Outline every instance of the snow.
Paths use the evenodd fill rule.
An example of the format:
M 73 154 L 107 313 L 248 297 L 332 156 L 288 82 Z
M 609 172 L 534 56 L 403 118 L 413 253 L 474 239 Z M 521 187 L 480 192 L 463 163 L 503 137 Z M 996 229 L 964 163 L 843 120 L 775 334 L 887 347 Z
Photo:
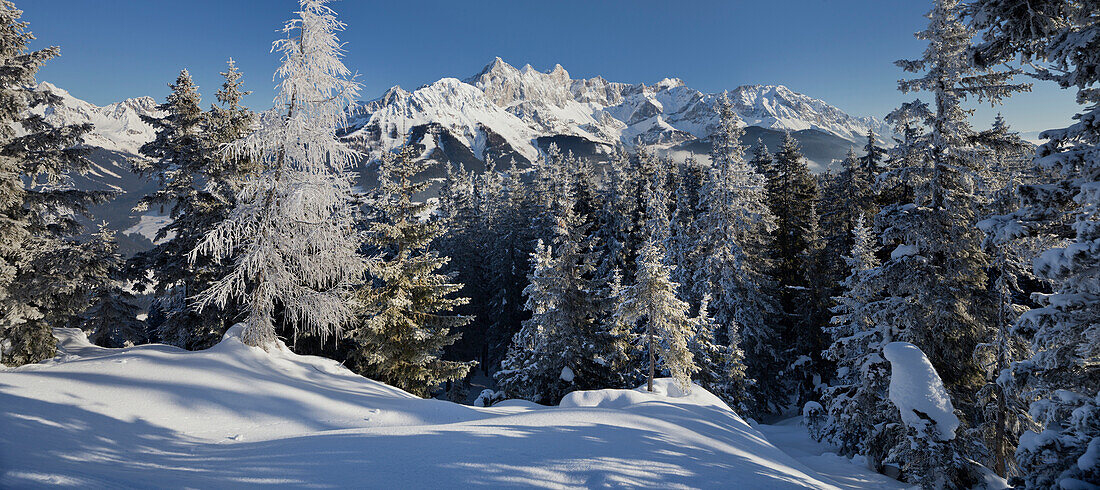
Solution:
M 910 486 L 881 474 L 868 470 L 865 458 L 859 457 L 850 459 L 836 454 L 837 448 L 813 440 L 809 435 L 803 423 L 803 417 L 795 417 L 780 421 L 772 425 L 759 425 L 755 427 L 767 440 L 804 465 L 821 475 L 828 478 L 840 488 L 850 489 L 871 488 L 887 490 L 910 488 Z
M 242 344 L 238 325 L 215 348 L 193 352 L 157 344 L 109 350 L 91 345 L 79 330 L 58 330 L 59 357 L 42 363 L 0 371 L 0 488 L 58 485 L 105 487 L 241 487 L 268 484 L 329 487 L 530 486 L 565 488 L 606 486 L 699 487 L 792 488 L 889 488 L 897 483 L 853 465 L 822 464 L 821 455 L 788 455 L 699 386 L 686 396 L 671 379 L 656 380 L 656 391 L 606 390 L 573 394 L 560 407 L 545 407 L 512 400 L 485 409 L 421 399 L 392 387 L 359 377 L 332 360 L 293 354 L 279 341 L 263 349 Z M 760 429 L 787 438 L 795 437 L 788 429 Z
M 916 255 L 920 252 L 918 246 L 909 244 L 903 244 L 898 246 L 895 250 L 890 253 L 891 260 L 896 260 L 900 258 L 910 256 Z
M 575 375 L 572 369 L 566 366 L 561 369 L 560 380 L 567 382 L 573 382 Z
M 155 214 L 144 214 L 139 217 L 139 222 L 123 231 L 124 234 L 133 235 L 139 235 L 146 238 L 155 244 L 159 244 L 175 238 L 175 231 L 168 232 L 164 238 L 156 242 L 156 236 L 159 230 L 171 223 L 171 218 L 167 216 L 163 216 Z
M 155 100 L 149 97 L 138 97 L 100 107 L 74 97 L 68 92 L 48 82 L 40 82 L 35 90 L 49 91 L 60 97 L 61 103 L 34 108 L 34 112 L 43 115 L 48 122 L 57 126 L 89 123 L 93 124 L 93 130 L 84 136 L 85 144 L 132 155 L 137 155 L 139 149 L 143 144 L 153 140 L 155 136 L 153 127 L 142 120 L 141 115 L 157 117 L 163 114 L 157 110 Z
M 954 408 L 939 376 L 925 354 L 915 345 L 905 342 L 891 342 L 884 346 L 883 351 L 886 358 L 891 364 L 891 377 L 888 396 L 900 412 L 904 423 L 922 433 L 926 433 L 930 424 L 934 422 L 940 440 L 947 441 L 953 439 L 960 422 L 954 412 Z

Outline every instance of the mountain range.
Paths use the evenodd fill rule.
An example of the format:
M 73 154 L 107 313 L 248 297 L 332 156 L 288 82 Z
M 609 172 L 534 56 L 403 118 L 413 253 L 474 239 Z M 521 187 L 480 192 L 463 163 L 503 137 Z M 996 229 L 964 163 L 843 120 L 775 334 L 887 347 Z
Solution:
M 466 79 L 444 78 L 411 91 L 394 86 L 380 98 L 363 103 L 355 112 L 345 135 L 373 158 L 408 141 L 423 145 L 427 154 L 437 153 L 441 159 L 483 161 L 486 157 L 515 159 L 521 163 L 532 161 L 551 142 L 587 154 L 605 153 L 620 145 L 631 148 L 640 144 L 673 150 L 679 149 L 707 153 L 698 143 L 705 143 L 718 124 L 716 105 L 723 93 L 729 98 L 747 131 L 746 143 L 755 143 L 759 137 L 773 149 L 784 131 L 792 131 L 804 144 L 807 158 L 819 169 L 840 158 L 853 143 L 861 147 L 870 129 L 879 134 L 891 134 L 889 128 L 876 118 L 852 116 L 825 102 L 797 93 L 782 85 L 746 85 L 719 93 L 705 93 L 688 87 L 679 79 L 667 78 L 651 85 L 610 82 L 603 78 L 573 79 L 560 64 L 543 73 L 528 65 L 518 69 L 498 58 L 478 73 Z
M 783 85 L 746 85 L 718 93 L 705 93 L 691 88 L 677 78 L 666 78 L 652 85 L 611 82 L 601 77 L 574 80 L 560 64 L 543 73 L 528 65 L 518 69 L 497 58 L 478 73 L 465 79 L 444 78 L 411 91 L 395 86 L 378 98 L 357 104 L 349 116 L 349 124 L 339 133 L 367 156 L 362 171 L 365 180 L 373 180 L 369 163 L 381 154 L 408 142 L 420 146 L 424 158 L 461 163 L 474 170 L 482 167 L 486 158 L 502 161 L 513 160 L 522 166 L 533 160 L 552 143 L 585 158 L 603 158 L 617 147 L 634 148 L 641 144 L 667 152 L 709 153 L 709 137 L 718 123 L 716 105 L 722 95 L 728 97 L 747 132 L 742 142 L 749 147 L 761 141 L 774 150 L 788 130 L 799 141 L 815 172 L 842 158 L 851 146 L 862 147 L 868 130 L 887 137 L 892 133 L 884 123 L 872 117 L 853 116 L 825 102 L 790 90 Z M 36 109 L 54 125 L 91 123 L 95 128 L 84 138 L 94 164 L 89 174 L 71 177 L 77 187 L 120 191 L 117 200 L 92 210 L 96 221 L 108 221 L 120 234 L 125 253 L 148 247 L 157 227 L 166 219 L 156 213 L 136 214 L 130 210 L 155 184 L 132 173 L 128 159 L 135 158 L 141 145 L 153 139 L 154 131 L 141 116 L 159 116 L 156 101 L 150 97 L 136 97 L 99 108 L 46 81 L 36 89 L 52 91 L 61 102 Z

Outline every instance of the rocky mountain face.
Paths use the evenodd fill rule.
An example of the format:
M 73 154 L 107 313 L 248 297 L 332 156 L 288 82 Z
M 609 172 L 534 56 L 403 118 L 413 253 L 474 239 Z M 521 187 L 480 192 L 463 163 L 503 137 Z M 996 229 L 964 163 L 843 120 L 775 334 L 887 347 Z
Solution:
M 152 97 L 138 97 L 100 107 L 74 97 L 70 93 L 47 82 L 41 82 L 36 89 L 51 92 L 61 98 L 61 103 L 36 108 L 37 112 L 45 117 L 46 121 L 56 126 L 91 123 L 94 130 L 85 136 L 85 143 L 105 150 L 128 154 L 136 155 L 141 145 L 152 140 L 155 136 L 153 128 L 141 120 L 141 116 L 161 116 L 160 112 L 156 109 L 157 103 Z
M 666 78 L 652 85 L 610 82 L 600 77 L 573 80 L 561 65 L 542 73 L 528 65 L 518 69 L 498 58 L 477 74 L 464 80 L 445 78 L 410 92 L 395 86 L 380 98 L 365 103 L 356 111 L 346 135 L 374 157 L 409 140 L 423 145 L 427 156 L 452 153 L 457 142 L 479 161 L 487 157 L 513 157 L 525 162 L 536 158 L 542 145 L 564 138 L 574 144 L 587 145 L 593 152 L 607 152 L 618 144 L 630 148 L 641 144 L 670 149 L 693 147 L 709 138 L 717 124 L 716 104 L 723 93 L 704 93 L 688 87 L 679 79 Z M 830 150 L 807 156 L 823 166 L 852 144 L 861 144 L 869 129 L 881 134 L 890 134 L 888 126 L 874 118 L 852 116 L 824 102 L 795 92 L 781 85 L 746 85 L 725 92 L 745 126 L 769 130 L 757 133 L 770 139 L 786 130 L 812 138 L 830 140 Z

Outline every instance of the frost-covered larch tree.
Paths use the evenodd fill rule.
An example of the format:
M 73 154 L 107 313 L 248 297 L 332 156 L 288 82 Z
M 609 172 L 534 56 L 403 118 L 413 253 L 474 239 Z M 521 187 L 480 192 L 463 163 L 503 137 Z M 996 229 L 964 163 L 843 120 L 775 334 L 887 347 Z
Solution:
M 440 223 L 420 219 L 428 204 L 412 200 L 428 186 L 430 182 L 414 180 L 427 169 L 428 163 L 417 156 L 416 149 L 406 146 L 396 154 L 386 153 L 379 166 L 379 189 L 372 206 L 377 209 L 376 218 L 367 225 L 366 242 L 381 257 L 369 263 L 368 270 L 374 281 L 359 289 L 357 296 L 362 308 L 358 321 L 345 332 L 352 345 L 347 364 L 356 372 L 424 397 L 430 396 L 431 392 L 442 383 L 463 378 L 476 363 L 442 360 L 443 349 L 455 343 L 459 336 L 450 332 L 469 323 L 473 318 L 450 314 L 455 308 L 468 302 L 468 298 L 451 296 L 463 286 L 453 282 L 452 275 L 439 272 L 450 259 L 430 249 L 431 244 L 446 231 Z
M 82 243 L 72 238 L 81 232 L 80 216 L 87 216 L 87 206 L 106 201 L 109 193 L 76 190 L 66 178 L 68 173 L 82 173 L 88 169 L 87 150 L 79 147 L 84 134 L 92 129 L 90 124 L 56 127 L 49 125 L 41 115 L 31 113 L 29 109 L 45 104 L 58 103 L 57 96 L 48 91 L 34 88 L 36 73 L 42 65 L 61 53 L 57 46 L 29 52 L 28 43 L 35 38 L 21 19 L 22 13 L 11 1 L 0 1 L 0 363 L 10 365 L 32 363 L 54 356 L 55 342 L 51 328 L 71 325 L 88 305 L 89 299 L 84 285 L 102 280 L 102 269 L 68 261 L 70 257 L 81 254 Z
M 1035 77 L 1056 82 L 1063 88 L 1077 88 L 1077 101 L 1084 106 L 1073 125 L 1041 134 L 1050 140 L 1036 151 L 1036 166 L 1054 176 L 1053 182 L 1021 188 L 1024 206 L 1019 214 L 1024 229 L 1043 232 L 1045 222 L 1069 220 L 1068 244 L 1052 247 L 1035 259 L 1034 272 L 1058 285 L 1053 294 L 1040 296 L 1040 307 L 1025 313 L 1016 324 L 1016 331 L 1031 338 L 1034 355 L 1013 370 L 1035 398 L 1029 411 L 1042 428 L 1040 432 L 1025 433 L 1015 454 L 1026 488 L 1081 487 L 1100 484 L 1100 376 L 1100 122 L 1100 93 L 1095 86 L 1100 80 L 1100 24 L 1095 3 L 1054 0 L 1036 0 L 1023 4 L 1002 0 L 979 0 L 973 4 L 975 26 L 985 32 L 973 58 L 981 64 L 994 64 L 1017 57 L 1035 64 Z
M 746 357 L 746 374 L 757 381 L 751 396 L 760 405 L 754 410 L 765 411 L 777 409 L 782 395 L 776 381 L 779 359 L 774 321 L 778 312 L 772 296 L 773 281 L 769 274 L 767 254 L 769 232 L 774 229 L 774 218 L 767 204 L 766 181 L 758 171 L 745 162 L 740 141 L 743 131 L 728 99 L 723 97 L 718 106 L 720 124 L 712 137 L 711 167 L 700 192 L 699 235 L 695 237 L 697 249 L 694 255 L 699 257 L 694 275 L 697 296 L 710 296 L 709 305 L 715 324 L 736 330 Z M 730 343 L 729 336 L 720 329 L 716 334 L 716 341 L 723 344 Z
M 282 63 L 276 74 L 280 81 L 275 108 L 261 115 L 255 131 L 227 147 L 231 155 L 246 156 L 263 167 L 244 184 L 234 211 L 199 242 L 190 259 L 209 254 L 216 259 L 236 258 L 232 270 L 198 297 L 199 306 L 214 304 L 223 307 L 232 299 L 239 300 L 246 315 L 242 339 L 247 345 L 264 346 L 275 340 L 275 317 L 277 308 L 296 333 L 315 334 L 323 338 L 337 334 L 355 313 L 348 294 L 363 273 L 365 261 L 358 252 L 359 242 L 354 226 L 350 166 L 359 155 L 338 139 L 336 132 L 346 121 L 346 107 L 356 99 L 359 87 L 341 60 L 343 50 L 336 33 L 345 27 L 323 0 L 301 0 L 299 17 L 285 24 L 286 38 L 274 42 L 273 50 L 282 53 Z

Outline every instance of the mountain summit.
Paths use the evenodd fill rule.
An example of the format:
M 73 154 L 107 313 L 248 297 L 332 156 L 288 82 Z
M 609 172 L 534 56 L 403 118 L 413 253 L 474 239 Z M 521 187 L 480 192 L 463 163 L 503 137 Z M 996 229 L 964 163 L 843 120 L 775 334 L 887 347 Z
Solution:
M 571 137 L 605 149 L 621 144 L 630 147 L 643 144 L 668 148 L 709 137 L 718 123 L 715 105 L 723 93 L 704 93 L 689 87 L 679 78 L 666 78 L 652 85 L 610 82 L 601 77 L 574 80 L 560 64 L 543 73 L 527 65 L 518 69 L 498 57 L 475 75 L 466 79 L 444 78 L 410 92 L 394 86 L 383 97 L 363 103 L 347 131 L 350 138 L 359 139 L 372 154 L 397 147 L 410 137 L 428 147 L 457 140 L 480 160 L 494 150 L 531 160 L 538 156 L 540 142 L 547 138 Z M 889 128 L 876 118 L 852 116 L 825 102 L 790 90 L 783 85 L 745 85 L 726 92 L 744 125 L 778 131 L 817 131 L 852 143 L 861 142 L 868 130 L 889 135 Z

